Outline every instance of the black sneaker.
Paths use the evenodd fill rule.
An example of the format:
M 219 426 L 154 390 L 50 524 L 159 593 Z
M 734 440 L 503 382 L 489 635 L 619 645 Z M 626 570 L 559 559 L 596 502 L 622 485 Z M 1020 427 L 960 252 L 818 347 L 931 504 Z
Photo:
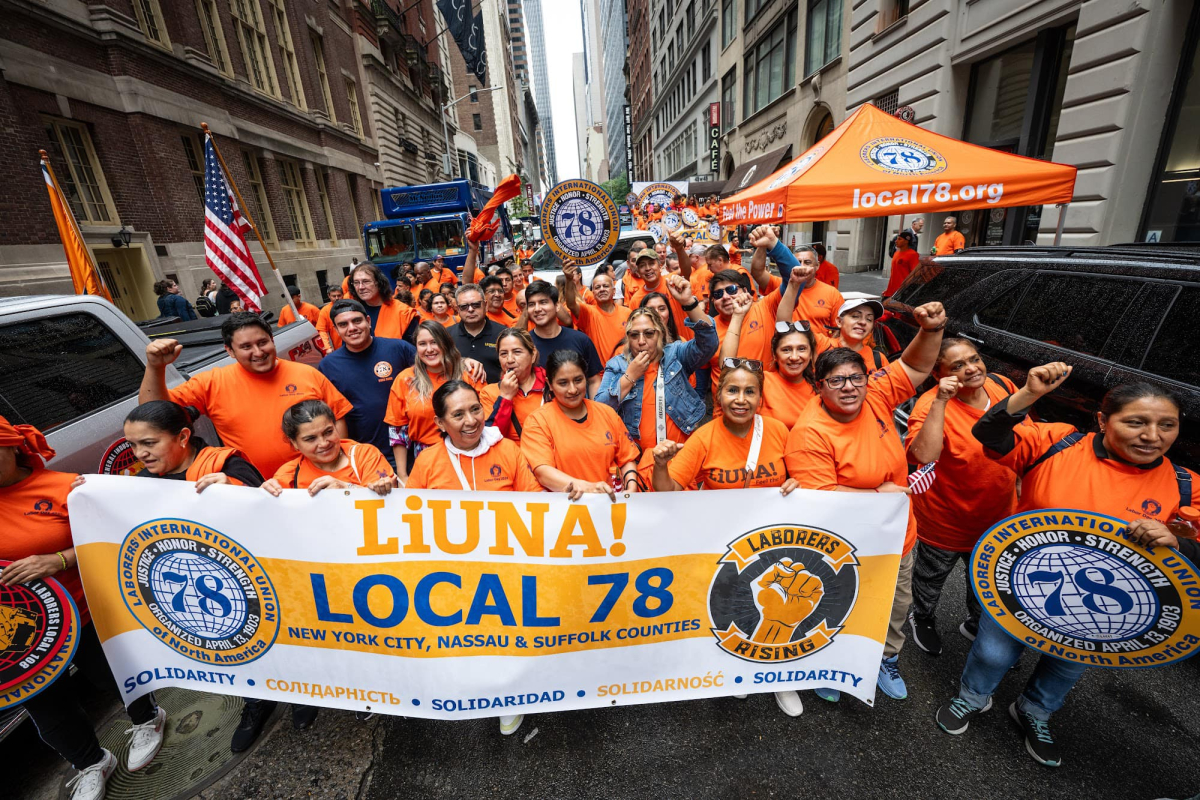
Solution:
M 291 710 L 293 725 L 295 730 L 300 731 L 308 729 L 314 722 L 319 712 L 319 707 L 306 705 L 299 705 L 293 704 Z
M 976 639 L 978 628 L 978 622 L 968 619 L 960 624 L 959 631 L 962 636 L 972 642 Z
M 914 643 L 922 650 L 930 655 L 937 656 L 942 652 L 942 642 L 936 627 L 936 620 L 932 618 L 926 619 L 918 618 L 911 612 L 908 617 L 908 622 Z
M 1043 765 L 1051 767 L 1061 766 L 1061 758 L 1059 750 L 1050 732 L 1048 722 L 1034 717 L 1018 710 L 1016 701 L 1009 708 L 1010 715 L 1022 728 L 1025 738 L 1026 749 L 1033 759 Z
M 239 724 L 232 738 L 230 748 L 232 753 L 240 753 L 249 749 L 258 738 L 265 724 L 278 705 L 275 701 L 245 702 Z
M 976 708 L 960 697 L 955 696 L 947 705 L 941 707 L 936 714 L 935 718 L 939 727 L 948 734 L 958 735 L 966 731 L 971 721 L 977 716 L 989 710 L 992 706 L 992 700 L 990 696 L 984 708 Z

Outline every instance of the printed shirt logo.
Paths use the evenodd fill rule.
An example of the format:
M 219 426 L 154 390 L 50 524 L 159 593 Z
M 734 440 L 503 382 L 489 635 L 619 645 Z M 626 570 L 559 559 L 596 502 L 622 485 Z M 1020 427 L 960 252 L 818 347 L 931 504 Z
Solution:
M 1162 507 L 1160 503 L 1153 499 L 1145 499 L 1141 505 L 1141 509 L 1144 514 L 1150 517 L 1156 517 L 1162 512 Z
M 134 528 L 121 544 L 117 578 L 129 612 L 158 639 L 187 658 L 210 664 L 245 664 L 260 657 L 273 645 L 281 625 L 276 590 L 259 562 L 243 546 L 218 531 L 184 519 L 156 519 Z
M 53 501 L 45 497 L 34 502 L 32 506 L 32 510 L 25 512 L 23 516 L 37 516 L 50 517 L 64 519 L 68 519 L 68 513 L 64 510 L 56 510 Z
M 940 153 L 924 145 L 909 139 L 890 137 L 886 137 L 873 140 L 865 144 L 860 151 L 860 157 L 864 163 L 878 171 L 894 175 L 929 175 L 943 172 L 947 167 L 947 161 Z
M 79 614 L 71 596 L 59 582 L 50 578 L 6 586 L 0 584 L 0 710 L 17 705 L 42 691 L 65 673 L 75 652 L 79 631 Z M 13 562 L 0 560 L 0 574 Z M 50 502 L 40 500 L 36 505 Z
M 383 361 L 379 361 L 374 365 L 373 370 L 374 374 L 380 379 L 386 379 L 392 376 L 393 368 L 389 362 Z
M 732 541 L 721 558 L 709 592 L 708 606 L 718 647 L 739 658 L 757 663 L 794 661 L 817 652 L 831 643 L 843 626 L 857 600 L 859 586 L 858 565 L 854 546 L 834 533 L 819 529 L 775 526 L 751 530 Z
M 494 479 L 498 479 L 502 477 L 503 472 L 501 468 L 498 464 L 494 464 L 489 468 L 489 473 Z
M 285 393 L 289 394 L 293 394 L 297 392 L 297 385 L 289 383 L 289 384 L 285 385 Z

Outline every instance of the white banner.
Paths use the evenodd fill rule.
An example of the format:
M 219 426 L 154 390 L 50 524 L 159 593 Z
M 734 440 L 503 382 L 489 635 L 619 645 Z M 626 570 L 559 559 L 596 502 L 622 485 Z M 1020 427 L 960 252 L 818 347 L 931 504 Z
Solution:
M 599 494 L 571 504 L 562 494 L 395 492 L 383 499 L 365 490 L 287 491 L 277 499 L 258 489 L 214 485 L 198 495 L 190 484 L 113 476 L 91 476 L 69 501 L 72 527 L 91 613 L 126 702 L 163 686 L 410 716 L 457 719 L 831 686 L 872 704 L 906 524 L 908 500 L 902 494 L 856 495 L 798 490 L 786 499 L 773 489 L 635 495 L 615 504 Z

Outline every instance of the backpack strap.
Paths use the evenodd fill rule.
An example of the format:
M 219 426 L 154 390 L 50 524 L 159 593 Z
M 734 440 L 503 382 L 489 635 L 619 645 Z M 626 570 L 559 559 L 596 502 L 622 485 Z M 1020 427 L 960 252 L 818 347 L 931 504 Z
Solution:
M 1049 449 L 1034 461 L 1025 471 L 1027 473 L 1048 459 L 1076 444 L 1084 438 L 1085 434 L 1079 431 L 1075 431 L 1052 445 Z
M 298 483 L 299 474 L 303 461 L 302 459 L 297 462 L 297 465 L 294 471 L 292 483 L 292 488 L 299 488 Z
M 1006 385 L 1001 377 L 993 373 L 988 372 L 986 375 L 987 379 L 993 382 L 1006 392 L 1010 392 L 1009 387 Z
M 871 352 L 874 360 L 875 368 L 877 371 L 883 368 L 881 356 L 878 350 L 872 347 Z
M 1191 474 L 1186 468 L 1172 463 L 1174 469 L 1180 496 L 1180 507 L 1186 506 L 1190 506 L 1192 501 L 1192 481 Z

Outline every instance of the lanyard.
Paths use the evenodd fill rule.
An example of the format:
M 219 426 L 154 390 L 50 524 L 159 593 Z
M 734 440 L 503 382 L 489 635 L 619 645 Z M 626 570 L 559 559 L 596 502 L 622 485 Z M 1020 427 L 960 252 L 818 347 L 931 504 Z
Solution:
M 463 491 L 472 491 L 473 487 L 468 483 L 460 463 L 460 458 L 458 454 L 447 450 L 450 461 L 453 468 L 460 481 Z M 474 478 L 474 458 L 472 458 L 473 476 Z
M 350 466 L 355 479 L 357 481 L 361 484 L 362 480 L 355 461 L 355 452 L 357 448 L 357 444 L 355 447 L 352 447 L 348 455 L 349 456 Z
M 756 414 L 754 418 L 754 425 L 753 434 L 745 466 L 746 477 L 742 488 L 747 488 L 753 475 L 756 470 L 761 447 L 763 428 L 763 420 L 761 416 Z
M 656 376 L 655 383 L 656 442 L 660 443 L 667 439 L 667 433 L 665 403 L 665 386 L 663 365 L 660 363 Z

